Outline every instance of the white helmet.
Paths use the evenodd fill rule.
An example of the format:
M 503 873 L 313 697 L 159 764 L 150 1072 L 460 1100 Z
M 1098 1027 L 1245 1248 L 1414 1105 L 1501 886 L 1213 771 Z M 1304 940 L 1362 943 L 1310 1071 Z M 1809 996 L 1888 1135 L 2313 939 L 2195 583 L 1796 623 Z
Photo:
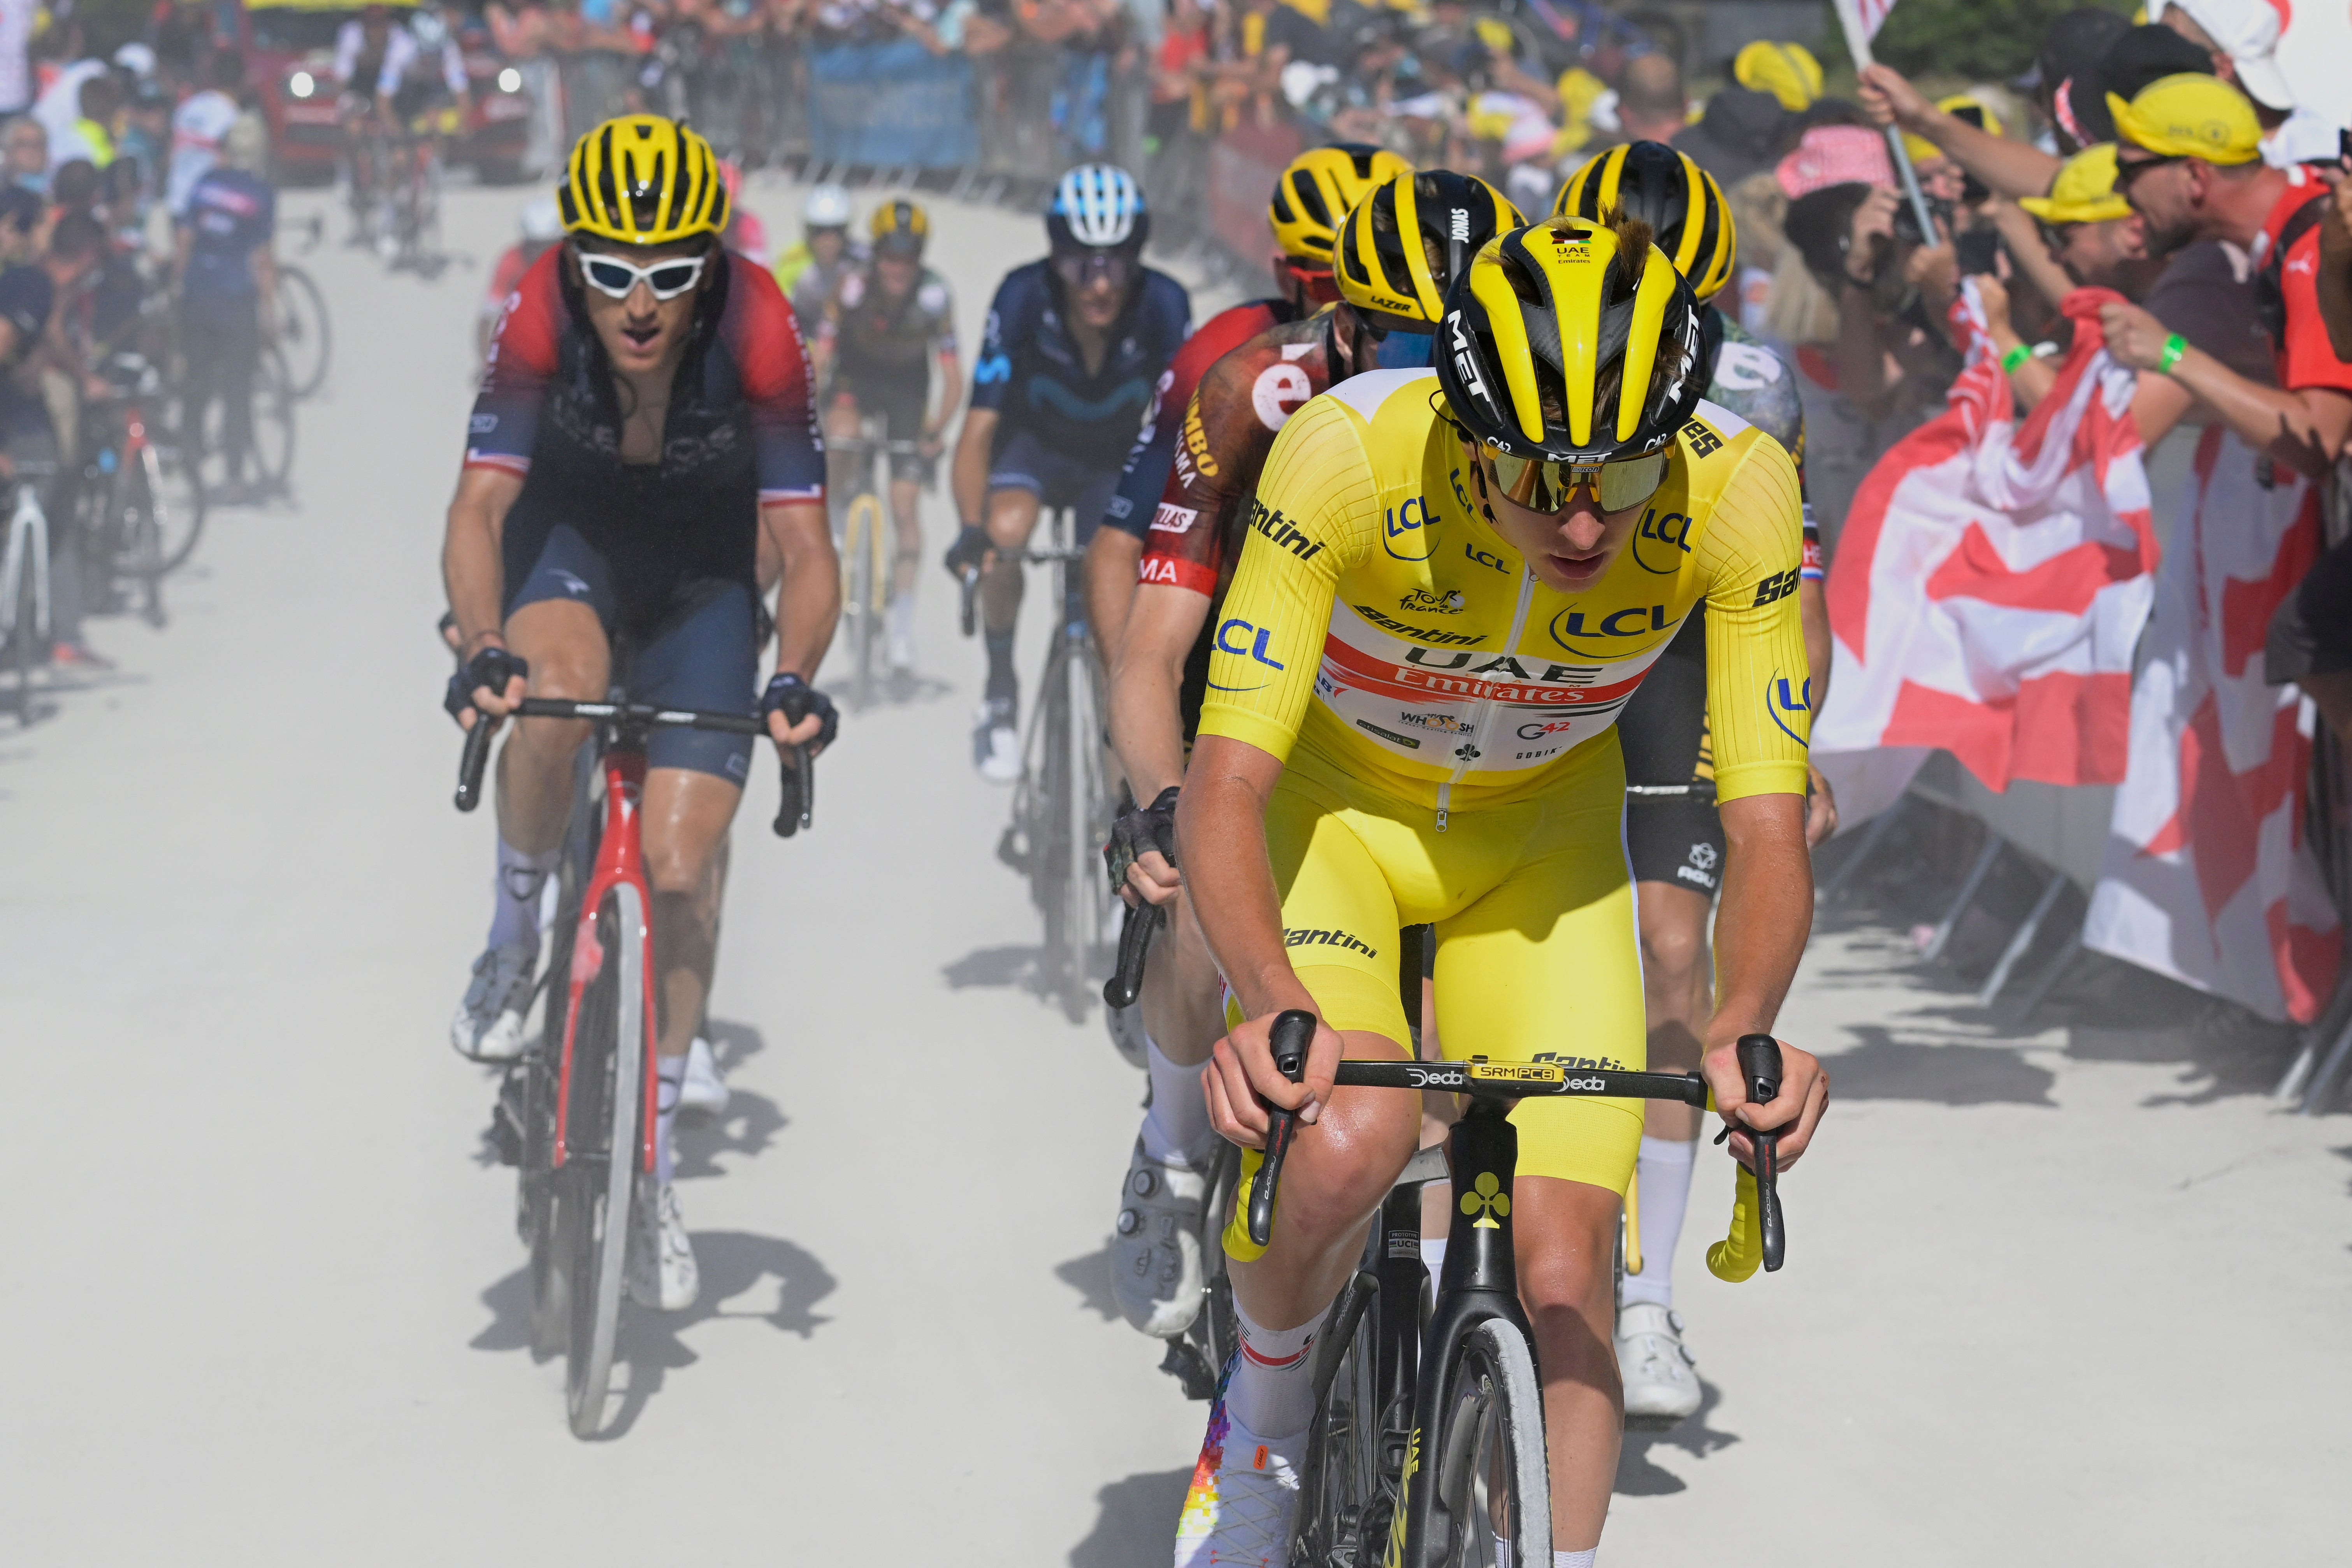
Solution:
M 827 228 L 846 228 L 854 221 L 854 210 L 847 190 L 836 184 L 828 183 L 819 184 L 811 190 L 803 204 L 803 217 L 804 227 L 812 229 Z
M 1139 249 L 1149 231 L 1149 217 L 1142 195 L 1133 178 L 1123 169 L 1105 163 L 1088 163 L 1073 168 L 1061 178 L 1045 217 L 1053 249 L 1118 247 Z
M 520 213 L 520 226 L 523 240 L 529 244 L 544 246 L 554 243 L 562 237 L 564 231 L 557 203 L 553 196 L 544 196 L 528 203 Z
M 428 7 L 420 7 L 409 19 L 409 30 L 420 49 L 438 49 L 448 40 L 448 30 L 445 21 L 438 12 Z

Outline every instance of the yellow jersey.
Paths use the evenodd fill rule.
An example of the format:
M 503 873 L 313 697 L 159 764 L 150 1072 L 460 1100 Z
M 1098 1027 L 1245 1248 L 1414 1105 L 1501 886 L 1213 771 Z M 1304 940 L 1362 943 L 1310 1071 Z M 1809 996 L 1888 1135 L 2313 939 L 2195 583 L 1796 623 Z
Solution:
M 1444 417 L 1433 372 L 1371 372 L 1339 384 L 1294 414 L 1273 446 L 1250 507 L 1247 538 L 1215 632 L 1200 732 L 1244 741 L 1286 762 L 1299 744 L 1381 793 L 1439 813 L 1522 800 L 1595 764 L 1618 712 L 1693 609 L 1704 602 L 1717 798 L 1805 791 L 1811 696 L 1796 593 L 1802 556 L 1802 511 L 1795 466 L 1780 444 L 1725 409 L 1703 401 L 1672 448 L 1667 475 L 1623 550 L 1590 590 L 1567 595 L 1544 585 L 1481 513 L 1464 444 Z

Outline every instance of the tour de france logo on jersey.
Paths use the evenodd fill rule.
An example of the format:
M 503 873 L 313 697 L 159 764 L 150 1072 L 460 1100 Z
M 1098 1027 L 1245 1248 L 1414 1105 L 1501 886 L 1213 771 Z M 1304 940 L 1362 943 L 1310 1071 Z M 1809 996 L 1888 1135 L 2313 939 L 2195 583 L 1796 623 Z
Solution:
M 1765 704 L 1767 714 L 1781 731 L 1801 746 L 1807 746 L 1811 718 L 1810 677 L 1797 682 L 1776 670 L 1766 685 Z

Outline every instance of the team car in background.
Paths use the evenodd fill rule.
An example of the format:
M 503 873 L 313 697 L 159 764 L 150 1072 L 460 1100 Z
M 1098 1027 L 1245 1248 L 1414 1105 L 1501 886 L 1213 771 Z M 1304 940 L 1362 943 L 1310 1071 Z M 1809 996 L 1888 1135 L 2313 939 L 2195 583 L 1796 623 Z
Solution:
M 276 177 L 283 184 L 326 183 L 333 178 L 345 144 L 333 57 L 339 30 L 363 9 L 344 0 L 247 0 L 222 11 L 225 24 L 233 18 L 235 32 L 222 40 L 242 51 L 270 130 Z M 478 16 L 464 18 L 457 34 L 469 83 L 469 104 L 450 163 L 472 167 L 486 183 L 520 179 L 533 103 L 519 69 L 498 54 Z M 415 0 L 382 0 L 396 25 L 404 25 L 418 9 Z

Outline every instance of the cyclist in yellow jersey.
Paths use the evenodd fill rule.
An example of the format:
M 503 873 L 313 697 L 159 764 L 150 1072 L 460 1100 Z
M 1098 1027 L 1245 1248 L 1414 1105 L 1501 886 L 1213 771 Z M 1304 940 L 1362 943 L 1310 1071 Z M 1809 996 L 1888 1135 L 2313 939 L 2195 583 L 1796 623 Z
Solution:
M 1244 1019 L 1218 1043 L 1204 1081 L 1217 1130 L 1247 1148 L 1263 1142 L 1266 1100 L 1301 1112 L 1271 1247 L 1232 1269 L 1242 1337 L 1179 1523 L 1177 1567 L 1281 1561 L 1298 1498 L 1295 1472 L 1314 1399 L 1307 1373 L 1314 1328 L 1354 1264 L 1369 1216 L 1415 1147 L 1419 1111 L 1410 1097 L 1332 1089 L 1339 1058 L 1407 1055 L 1394 947 L 1401 924 L 1434 923 L 1439 1033 L 1446 1054 L 1640 1068 L 1645 1057 L 1643 995 L 1622 826 L 1624 778 L 1612 720 L 1694 607 L 1705 602 L 1717 783 L 1728 847 L 1718 940 L 1718 990 L 1702 1067 L 1745 1160 L 1748 1127 L 1787 1127 L 1783 1164 L 1801 1153 L 1827 1101 L 1826 1078 L 1811 1054 L 1787 1047 L 1782 1093 L 1765 1107 L 1747 1104 L 1732 1048 L 1739 1034 L 1770 1029 L 1811 926 L 1811 874 L 1804 839 L 1806 659 L 1796 602 L 1802 527 L 1794 466 L 1777 442 L 1699 396 L 1707 378 L 1695 299 L 1643 224 L 1558 218 L 1491 239 L 1448 291 L 1433 374 L 1378 371 L 1336 385 L 1289 419 L 1261 475 L 1238 571 L 1219 616 L 1200 731 L 1177 816 L 1178 847 L 1200 922 Z M 1519 1275 L 1543 1369 L 1559 1563 L 1590 1563 L 1605 1510 L 1622 1430 L 1609 1259 L 1643 1121 L 1634 1103 L 1540 1101 L 1517 1110 Z M 1297 1006 L 1319 1019 L 1303 1085 L 1274 1068 L 1266 1040 L 1276 1014 Z

